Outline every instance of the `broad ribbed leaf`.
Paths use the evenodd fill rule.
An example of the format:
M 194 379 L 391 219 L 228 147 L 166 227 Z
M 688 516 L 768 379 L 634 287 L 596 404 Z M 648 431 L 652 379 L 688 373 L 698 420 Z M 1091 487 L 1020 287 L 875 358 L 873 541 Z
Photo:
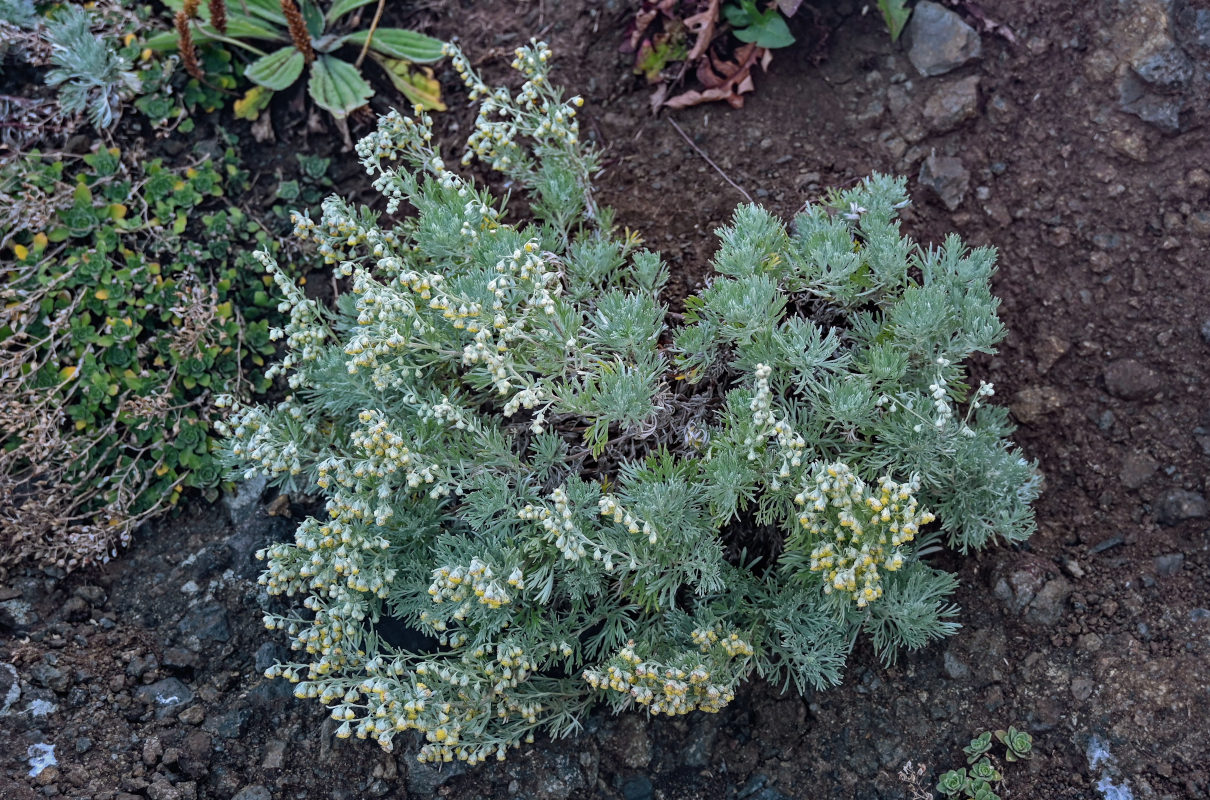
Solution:
M 391 58 L 402 59 L 415 63 L 430 63 L 439 60 L 442 56 L 443 42 L 428 36 L 410 30 L 394 28 L 378 28 L 374 33 L 370 46 L 372 50 Z M 365 43 L 369 31 L 360 31 L 346 36 L 343 42 L 360 46 Z
M 303 53 L 292 45 L 280 49 L 255 61 L 246 69 L 245 76 L 251 81 L 274 91 L 281 91 L 292 85 L 300 76 L 305 63 Z
M 287 23 L 285 16 L 281 9 L 280 0 L 235 0 L 227 3 L 228 13 L 241 10 L 245 5 L 251 14 L 262 19 L 285 27 Z
M 285 41 L 288 37 L 280 30 L 275 29 L 243 15 L 238 15 L 228 19 L 227 37 L 239 40 L 254 40 Z M 174 29 L 156 34 L 145 41 L 144 46 L 158 52 L 177 50 L 178 45 L 178 35 Z M 195 44 L 211 43 L 215 39 L 204 32 L 210 27 L 207 21 L 205 28 L 193 27 L 192 37 Z
M 227 3 L 228 23 L 241 21 L 258 22 L 269 22 L 280 26 L 284 28 L 287 24 L 284 15 L 281 11 L 279 0 L 233 0 Z M 197 10 L 198 17 L 208 23 L 210 18 L 209 3 L 201 3 Z M 174 12 L 182 10 L 184 6 L 183 0 L 163 0 L 164 4 Z
M 375 0 L 336 0 L 329 9 L 326 15 L 326 20 L 330 24 L 337 19 L 347 13 L 358 8 L 373 2 Z
M 309 85 L 309 93 L 318 106 L 328 111 L 338 118 L 343 118 L 351 111 L 366 104 L 374 92 L 362 77 L 360 73 L 352 64 L 325 54 L 319 56 L 312 64 Z

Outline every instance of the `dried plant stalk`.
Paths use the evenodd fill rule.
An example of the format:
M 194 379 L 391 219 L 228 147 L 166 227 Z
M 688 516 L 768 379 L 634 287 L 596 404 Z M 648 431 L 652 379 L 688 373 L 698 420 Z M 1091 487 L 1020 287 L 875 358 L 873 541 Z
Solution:
M 189 22 L 186 10 L 178 11 L 175 17 L 175 25 L 178 35 L 178 48 L 181 55 L 182 63 L 188 74 L 201 81 L 205 76 L 198 61 L 196 48 L 193 42 Z
M 226 34 L 227 30 L 227 10 L 225 0 L 208 0 L 208 6 L 210 14 L 211 23 L 215 29 L 221 33 Z
M 301 12 L 295 0 L 280 0 L 280 6 L 287 20 L 289 32 L 292 40 L 299 51 L 303 53 L 305 62 L 309 64 L 314 60 L 315 55 L 307 28 Z

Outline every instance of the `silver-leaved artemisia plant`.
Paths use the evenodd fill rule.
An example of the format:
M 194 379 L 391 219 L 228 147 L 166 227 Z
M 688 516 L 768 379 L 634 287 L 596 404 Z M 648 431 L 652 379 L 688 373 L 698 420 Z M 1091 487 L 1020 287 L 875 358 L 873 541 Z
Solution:
M 432 118 L 389 113 L 356 150 L 385 202 L 385 214 L 329 197 L 318 222 L 299 215 L 296 229 L 352 287 L 330 311 L 277 272 L 290 323 L 280 331 L 290 395 L 273 408 L 229 402 L 229 455 L 240 476 L 268 475 L 286 489 L 321 493 L 327 516 L 302 521 L 293 540 L 264 550 L 268 592 L 302 598 L 302 609 L 264 620 L 289 634 L 298 658 L 268 670 L 330 707 L 340 736 L 372 737 L 388 749 L 400 731 L 420 731 L 422 760 L 499 758 L 540 729 L 558 737 L 576 731 L 595 703 L 665 714 L 722 709 L 751 673 L 802 690 L 837 684 L 856 635 L 866 632 L 883 660 L 955 631 L 954 578 L 921 558 L 944 543 L 961 551 L 1030 536 L 1039 473 L 1005 438 L 1012 431 L 1005 410 L 985 403 L 992 386 L 967 387 L 964 359 L 991 351 L 1004 334 L 990 289 L 994 251 L 966 248 L 955 235 L 927 250 L 900 235 L 895 213 L 907 203 L 904 181 L 877 175 L 800 213 L 789 227 L 755 204 L 740 207 L 720 236 L 711 285 L 686 301 L 683 321 L 671 328 L 659 295 L 669 273 L 660 256 L 615 231 L 611 211 L 596 204 L 590 183 L 600 160 L 580 139 L 576 97 L 566 101 L 548 81 L 549 48 L 537 42 L 515 52 L 525 83 L 514 93 L 485 85 L 456 48 L 447 51 L 480 107 L 464 163 L 478 157 L 528 193 L 531 222 L 507 224 L 501 199 L 449 167 L 433 144 Z M 402 627 L 426 634 L 409 645 L 386 632 Z M 416 213 L 394 216 L 404 200 Z

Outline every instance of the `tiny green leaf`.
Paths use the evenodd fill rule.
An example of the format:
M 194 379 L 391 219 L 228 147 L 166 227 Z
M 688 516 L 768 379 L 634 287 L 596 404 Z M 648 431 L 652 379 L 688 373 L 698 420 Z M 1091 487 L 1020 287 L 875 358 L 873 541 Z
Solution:
M 907 4 L 907 0 L 878 0 L 878 6 L 882 14 L 893 41 L 897 41 L 912 12 Z

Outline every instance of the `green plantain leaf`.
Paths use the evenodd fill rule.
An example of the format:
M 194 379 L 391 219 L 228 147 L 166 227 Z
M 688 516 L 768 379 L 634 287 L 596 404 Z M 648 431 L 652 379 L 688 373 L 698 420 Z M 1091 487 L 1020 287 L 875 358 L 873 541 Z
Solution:
M 394 28 L 378 28 L 374 33 L 370 48 L 390 58 L 403 59 L 415 63 L 433 63 L 442 57 L 443 42 L 428 36 L 410 30 Z M 360 46 L 364 45 L 369 31 L 360 31 L 346 36 L 343 42 Z
M 330 24 L 340 17 L 355 9 L 373 2 L 375 0 L 336 0 L 329 9 L 326 15 L 326 20 Z
M 228 3 L 228 13 L 241 10 L 246 7 L 250 14 L 266 21 L 274 23 L 283 27 L 287 27 L 287 21 L 280 5 L 280 0 L 237 0 L 233 3 Z
M 366 104 L 374 92 L 353 65 L 329 55 L 319 55 L 312 65 L 309 86 L 309 93 L 319 107 L 326 109 L 338 119 L 345 117 L 349 112 Z
M 250 39 L 257 40 L 284 41 L 288 38 L 281 31 L 264 25 L 260 22 L 241 16 L 229 18 L 227 37 L 238 40 Z M 178 35 L 175 30 L 168 30 L 150 37 L 145 41 L 144 46 L 158 52 L 177 50 L 178 44 Z M 204 44 L 216 40 L 205 32 L 209 27 L 208 22 L 204 28 L 193 27 L 192 37 L 195 44 Z
M 246 69 L 245 76 L 251 81 L 274 91 L 281 91 L 292 85 L 300 76 L 305 63 L 303 53 L 292 45 L 280 49 L 255 61 Z
M 269 22 L 284 28 L 287 24 L 283 13 L 280 8 L 279 0 L 236 0 L 227 3 L 228 23 L 237 21 L 260 22 Z M 197 16 L 207 24 L 210 19 L 209 3 L 202 3 L 197 10 Z M 165 5 L 173 11 L 181 11 L 184 6 L 184 0 L 163 0 Z

